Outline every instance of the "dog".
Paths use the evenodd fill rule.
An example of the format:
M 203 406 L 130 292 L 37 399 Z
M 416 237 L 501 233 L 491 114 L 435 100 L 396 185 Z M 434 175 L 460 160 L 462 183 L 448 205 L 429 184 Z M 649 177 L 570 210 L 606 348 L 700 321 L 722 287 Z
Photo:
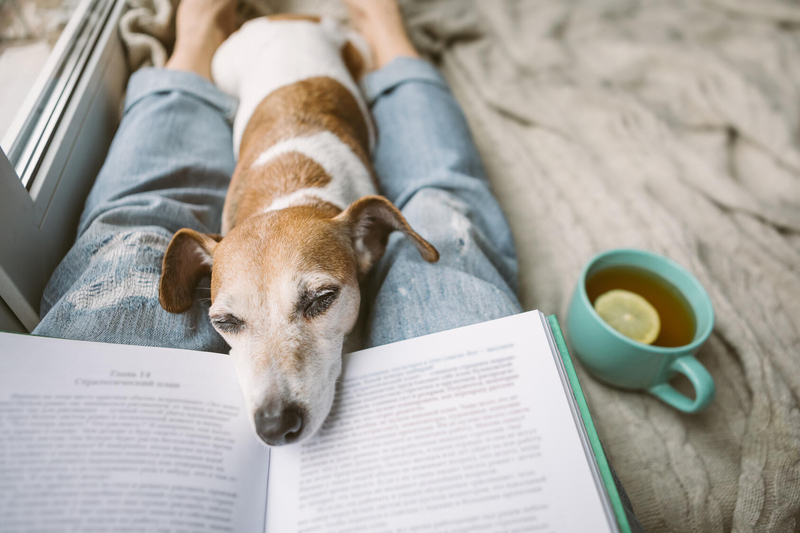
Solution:
M 223 209 L 222 235 L 203 234 L 183 228 L 174 235 L 164 256 L 158 296 L 163 309 L 177 314 L 193 306 L 195 285 L 205 276 L 211 275 L 210 321 L 229 345 L 256 434 L 268 445 L 275 446 L 299 442 L 315 433 L 330 411 L 341 366 L 344 339 L 357 322 L 361 296 L 359 285 L 373 264 L 384 254 L 389 234 L 398 230 L 407 236 L 427 262 L 438 261 L 438 251 L 411 228 L 398 209 L 378 193 L 369 155 L 374 138 L 373 123 L 356 82 L 368 65 L 368 49 L 357 34 L 345 32 L 334 20 L 309 16 L 281 15 L 250 20 L 222 44 L 212 61 L 212 75 L 219 88 L 240 100 L 233 127 L 234 151 L 239 156 Z

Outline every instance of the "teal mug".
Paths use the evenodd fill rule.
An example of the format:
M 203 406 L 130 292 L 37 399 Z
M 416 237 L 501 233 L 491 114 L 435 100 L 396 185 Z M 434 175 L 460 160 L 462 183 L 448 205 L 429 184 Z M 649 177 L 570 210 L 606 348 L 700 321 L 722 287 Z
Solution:
M 714 314 L 710 298 L 698 280 L 674 261 L 650 252 L 632 249 L 615 249 L 596 255 L 583 270 L 570 303 L 567 320 L 569 336 L 575 353 L 585 368 L 602 381 L 624 389 L 645 390 L 669 405 L 683 412 L 694 413 L 706 408 L 714 398 L 715 390 L 714 382 L 710 374 L 694 355 L 712 332 L 714 321 Z M 598 315 L 588 297 L 586 287 L 587 279 L 605 268 L 621 266 L 642 269 L 665 280 L 681 293 L 691 308 L 695 321 L 695 332 L 692 341 L 684 346 L 666 347 L 644 344 L 629 338 L 612 328 Z M 687 377 L 695 389 L 695 399 L 691 398 L 678 391 L 668 381 L 679 373 Z

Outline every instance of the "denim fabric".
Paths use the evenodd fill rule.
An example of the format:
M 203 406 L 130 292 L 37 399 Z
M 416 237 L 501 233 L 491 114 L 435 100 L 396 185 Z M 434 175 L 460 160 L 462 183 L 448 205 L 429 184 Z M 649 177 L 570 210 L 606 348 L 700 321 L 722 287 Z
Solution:
M 201 232 L 218 232 L 225 195 L 235 165 L 232 149 L 231 121 L 237 102 L 216 89 L 211 83 L 193 73 L 156 69 L 143 69 L 133 75 L 129 82 L 123 118 L 105 161 L 87 201 L 80 222 L 77 241 L 52 276 L 45 290 L 41 307 L 43 319 L 33 333 L 53 337 L 226 352 L 227 345 L 211 326 L 207 316 L 209 289 L 207 279 L 197 288 L 198 299 L 188 312 L 177 315 L 163 311 L 158 300 L 158 287 L 163 256 L 172 234 L 185 226 Z
M 192 73 L 144 68 L 130 78 L 123 119 L 102 169 L 89 196 L 80 223 L 77 242 L 53 274 L 42 301 L 43 320 L 33 333 L 49 336 L 130 344 L 162 346 L 224 352 L 228 347 L 208 323 L 208 280 L 199 286 L 194 307 L 180 315 L 165 312 L 158 303 L 158 286 L 162 259 L 172 233 L 185 226 L 201 232 L 218 232 L 224 198 L 234 167 L 230 123 L 237 104 L 204 79 Z M 372 346 L 505 316 L 521 310 L 515 294 L 516 261 L 510 231 L 490 189 L 462 112 L 438 72 L 427 62 L 403 57 L 365 78 L 363 84 L 374 114 L 378 133 L 374 161 L 383 193 L 401 209 L 413 227 L 440 250 L 441 260 L 433 265 L 424 262 L 409 241 L 398 234 L 392 236 L 385 256 L 377 265 L 366 286 L 366 344 Z
M 461 110 L 438 71 L 427 62 L 408 58 L 398 58 L 386 67 L 368 76 L 363 84 L 376 123 L 378 136 L 374 154 L 374 163 L 383 194 L 399 207 L 412 227 L 439 250 L 441 258 L 436 264 L 427 264 L 412 245 L 400 234 L 392 234 L 386 253 L 373 270 L 367 285 L 368 302 L 372 300 L 363 342 L 369 347 L 515 314 L 521 310 L 516 294 L 517 263 L 511 232 L 503 214 L 490 189 L 483 166 Z

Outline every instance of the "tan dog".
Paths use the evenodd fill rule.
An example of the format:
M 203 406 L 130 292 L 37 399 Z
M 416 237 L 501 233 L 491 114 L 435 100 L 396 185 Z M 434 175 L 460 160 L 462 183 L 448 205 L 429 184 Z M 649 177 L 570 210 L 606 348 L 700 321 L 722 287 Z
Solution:
M 359 281 L 384 253 L 389 234 L 397 229 L 409 237 L 426 261 L 438 261 L 438 251 L 411 229 L 399 211 L 385 198 L 377 196 L 369 159 L 372 131 L 367 108 L 354 81 L 366 65 L 357 37 L 346 35 L 333 21 L 311 17 L 278 16 L 249 21 L 220 47 L 213 61 L 213 78 L 223 90 L 238 97 L 241 103 L 234 123 L 234 148 L 240 155 L 223 211 L 223 237 L 183 229 L 175 234 L 164 257 L 159 299 L 165 310 L 179 314 L 193 306 L 195 284 L 211 273 L 211 322 L 231 347 L 239 378 L 257 433 L 270 446 L 300 441 L 314 433 L 326 418 L 333 400 L 344 339 L 356 323 L 360 302 Z

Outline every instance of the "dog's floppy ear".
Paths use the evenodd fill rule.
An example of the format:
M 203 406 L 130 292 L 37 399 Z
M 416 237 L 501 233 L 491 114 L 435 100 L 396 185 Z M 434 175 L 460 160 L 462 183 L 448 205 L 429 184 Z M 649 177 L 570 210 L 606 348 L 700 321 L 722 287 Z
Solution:
M 186 311 L 192 306 L 194 299 L 194 290 L 197 284 L 202 278 L 210 273 L 213 262 L 213 252 L 222 236 L 213 234 L 202 234 L 190 229 L 185 228 L 178 231 L 173 237 L 168 247 L 163 260 L 159 291 L 159 300 L 162 307 L 167 311 L 173 313 L 180 313 Z
M 336 218 L 349 225 L 353 244 L 357 257 L 359 274 L 365 274 L 377 260 L 383 256 L 390 233 L 394 231 L 401 231 L 409 238 L 419 251 L 423 259 L 429 262 L 436 262 L 439 258 L 439 253 L 435 248 L 412 229 L 398 209 L 388 200 L 381 196 L 368 196 L 355 201 L 342 213 Z

